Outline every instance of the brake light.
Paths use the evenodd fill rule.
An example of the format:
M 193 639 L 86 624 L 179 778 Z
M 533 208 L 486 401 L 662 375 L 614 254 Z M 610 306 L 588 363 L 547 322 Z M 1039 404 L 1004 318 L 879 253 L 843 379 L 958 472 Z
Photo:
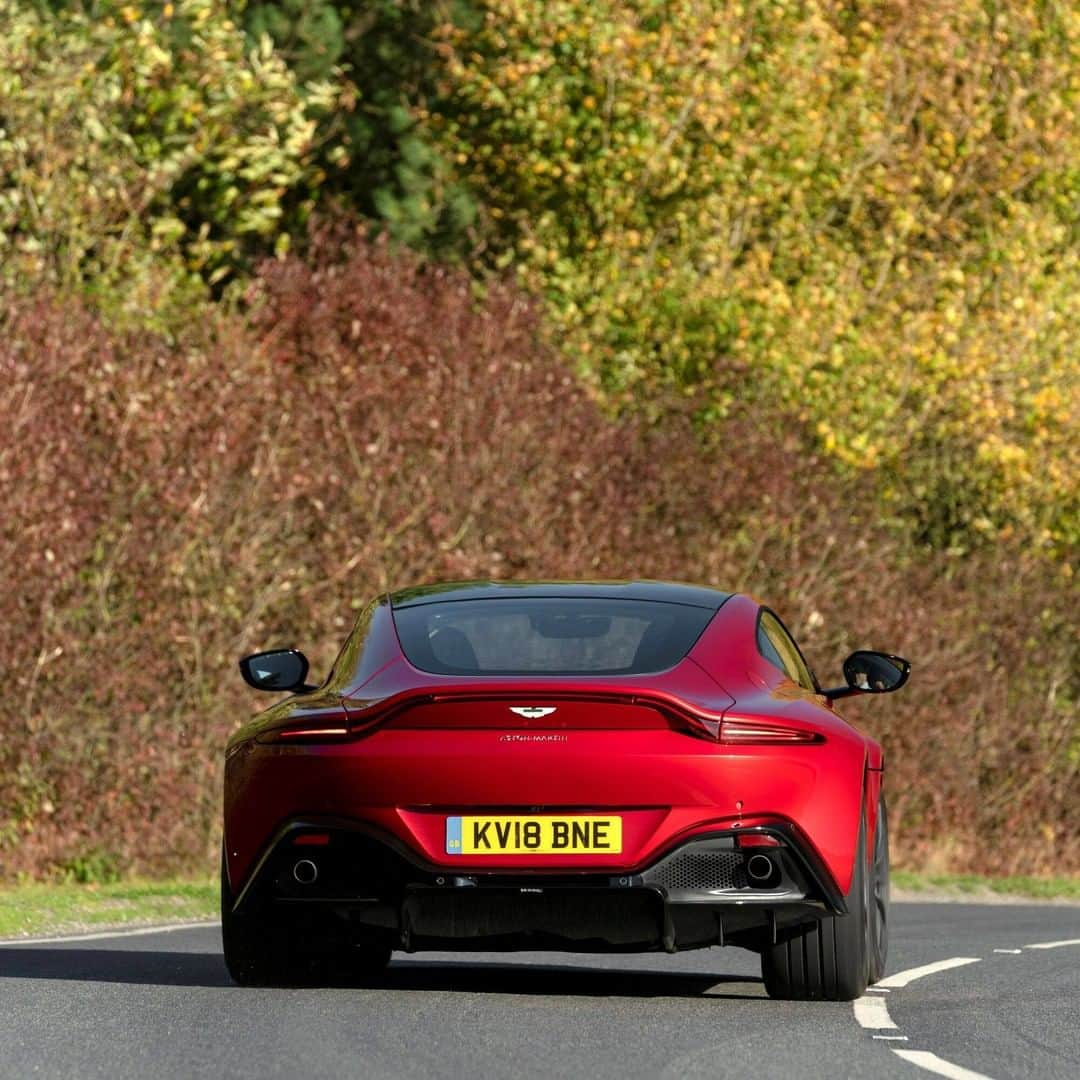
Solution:
M 725 719 L 720 726 L 720 743 L 737 745 L 792 743 L 819 743 L 825 741 L 819 733 L 803 729 L 739 719 Z
M 293 718 L 289 726 L 260 735 L 259 742 L 331 742 L 347 740 L 361 736 L 387 720 L 402 704 L 385 706 L 385 699 L 373 699 L 358 706 L 320 713 L 314 713 L 308 718 Z
M 347 739 L 350 735 L 349 716 L 338 709 L 333 712 L 314 713 L 309 717 L 293 717 L 288 725 L 280 729 L 268 731 L 259 736 L 259 741 L 275 743 L 330 742 Z

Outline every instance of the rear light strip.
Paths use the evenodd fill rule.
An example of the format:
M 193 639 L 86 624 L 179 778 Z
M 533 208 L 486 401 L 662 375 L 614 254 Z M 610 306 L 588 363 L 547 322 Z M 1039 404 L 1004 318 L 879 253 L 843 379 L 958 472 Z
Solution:
M 350 715 L 344 708 L 340 713 L 312 717 L 311 726 L 305 726 L 302 722 L 294 721 L 294 725 L 260 735 L 260 741 L 277 742 L 330 742 L 345 741 L 362 735 L 369 729 L 393 715 L 402 705 L 386 709 L 381 701 L 375 701 L 367 708 Z
M 641 695 L 627 696 L 627 703 L 652 707 L 692 734 L 727 745 L 821 744 L 825 741 L 821 734 L 813 730 L 739 717 L 709 716 Z M 313 717 L 312 722 L 322 726 L 305 726 L 301 724 L 266 733 L 261 739 L 274 742 L 339 741 L 357 737 L 402 711 L 419 704 L 451 699 L 451 695 L 425 695 L 411 699 L 373 703 L 355 715 L 348 714 Z
M 789 743 L 811 744 L 824 742 L 824 738 L 819 733 L 805 729 L 775 725 L 740 719 L 725 719 L 720 726 L 720 742 L 724 744 L 739 745 Z
M 307 728 L 287 729 L 274 733 L 277 739 L 312 738 L 318 739 L 334 737 L 343 737 L 349 735 L 349 729 L 344 727 L 334 727 L 330 728 Z

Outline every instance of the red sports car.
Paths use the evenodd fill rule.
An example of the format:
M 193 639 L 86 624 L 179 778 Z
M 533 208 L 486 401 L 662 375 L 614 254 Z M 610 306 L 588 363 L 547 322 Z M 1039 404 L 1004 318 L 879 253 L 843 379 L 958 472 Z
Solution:
M 308 661 L 296 650 L 265 652 L 241 660 L 243 678 L 256 689 L 293 693 L 242 727 L 229 741 L 226 757 L 222 905 L 224 952 L 231 975 L 241 984 L 312 982 L 378 972 L 395 949 L 637 951 L 735 945 L 760 953 L 765 986 L 774 998 L 852 999 L 882 976 L 886 958 L 889 878 L 882 749 L 834 712 L 838 697 L 897 690 L 909 676 L 906 660 L 880 652 L 856 651 L 844 663 L 845 686 L 823 690 L 779 617 L 747 596 L 674 583 L 480 583 L 421 586 L 378 598 L 364 609 L 322 686 L 307 685 Z

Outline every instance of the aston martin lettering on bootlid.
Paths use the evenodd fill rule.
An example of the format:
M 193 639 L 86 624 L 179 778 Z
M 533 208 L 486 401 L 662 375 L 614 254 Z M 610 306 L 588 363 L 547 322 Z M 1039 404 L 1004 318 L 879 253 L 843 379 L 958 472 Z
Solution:
M 533 719 L 537 719 L 542 718 L 554 713 L 557 709 L 554 707 L 540 707 L 530 706 L 528 707 L 511 707 L 510 711 L 524 718 Z
M 564 743 L 568 741 L 568 737 L 564 734 L 558 734 L 550 733 L 548 734 L 502 734 L 499 738 L 499 742 L 509 742 L 516 743 L 520 742 L 533 743 Z

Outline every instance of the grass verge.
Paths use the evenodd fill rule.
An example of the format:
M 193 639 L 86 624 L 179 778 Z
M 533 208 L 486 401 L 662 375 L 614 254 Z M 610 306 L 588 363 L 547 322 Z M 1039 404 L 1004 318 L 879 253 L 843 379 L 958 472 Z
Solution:
M 997 898 L 1080 901 L 1080 877 L 1030 877 L 1026 876 L 990 877 L 975 875 L 953 875 L 895 870 L 890 874 L 893 888 L 904 893 L 944 894 L 951 897 L 974 900 Z
M 216 916 L 218 911 L 218 883 L 208 880 L 130 881 L 106 884 L 28 884 L 0 889 L 0 938 L 82 932 L 107 927 L 170 922 Z

